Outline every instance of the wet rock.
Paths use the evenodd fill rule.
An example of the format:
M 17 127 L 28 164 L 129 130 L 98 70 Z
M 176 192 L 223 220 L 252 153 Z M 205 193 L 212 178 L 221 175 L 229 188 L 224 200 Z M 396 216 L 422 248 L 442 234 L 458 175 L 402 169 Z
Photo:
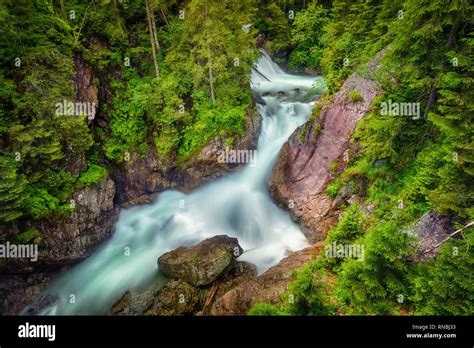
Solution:
M 231 290 L 247 282 L 253 281 L 257 275 L 257 270 L 255 265 L 245 262 L 240 261 L 235 263 L 235 264 L 231 269 L 212 284 L 212 286 L 209 286 L 204 305 L 202 310 L 196 313 L 196 315 L 212 315 L 212 309 L 215 302 L 225 294 Z
M 112 307 L 109 314 L 114 315 L 123 315 L 128 314 L 129 316 L 129 309 L 131 304 L 132 296 L 130 292 L 131 291 L 127 291 Z
M 165 287 L 161 289 L 156 297 L 154 297 L 145 310 L 143 314 L 149 316 L 153 315 L 170 316 L 191 314 L 197 311 L 198 308 L 202 305 L 205 293 L 203 291 L 196 288 L 181 280 L 171 280 Z
M 210 315 L 210 308 L 215 300 L 233 288 L 243 283 L 252 279 L 256 276 L 256 267 L 250 263 L 244 262 L 235 262 L 232 268 L 210 284 L 206 286 L 194 287 L 187 283 L 180 280 L 171 282 L 164 286 L 163 285 L 164 278 L 157 278 L 155 282 L 135 291 L 127 291 L 112 307 L 109 311 L 110 315 L 147 315 Z
M 168 279 L 163 276 L 159 275 L 150 283 L 137 289 L 126 291 L 112 306 L 108 313 L 109 315 L 124 316 L 139 316 L 143 315 L 146 308 L 149 307 L 154 298 L 158 295 L 161 289 L 165 286 L 168 281 Z
M 242 261 L 238 261 L 222 278 L 217 292 L 216 293 L 216 298 L 220 297 L 230 290 L 243 283 L 252 279 L 257 276 L 257 270 L 256 266 L 250 263 Z
M 0 313 L 3 315 L 17 315 L 36 297 L 44 290 L 48 287 L 53 278 L 57 276 L 57 272 L 40 272 L 38 273 L 21 274 L 7 273 L 0 273 Z M 40 311 L 55 301 L 51 296 L 46 298 L 40 299 L 36 305 L 30 308 L 26 313 L 28 315 L 35 315 L 40 313 Z
M 152 193 L 154 194 L 149 194 L 141 196 L 140 196 L 129 201 L 125 202 L 121 204 L 120 205 L 121 208 L 129 208 L 138 205 L 150 204 L 151 203 L 156 199 L 159 194 L 160 193 Z
M 190 247 L 180 247 L 164 254 L 158 259 L 158 266 L 161 272 L 170 278 L 183 280 L 194 286 L 208 285 L 234 265 L 236 259 L 243 251 L 236 238 L 232 238 L 224 235 L 220 235 L 205 240 L 197 245 Z

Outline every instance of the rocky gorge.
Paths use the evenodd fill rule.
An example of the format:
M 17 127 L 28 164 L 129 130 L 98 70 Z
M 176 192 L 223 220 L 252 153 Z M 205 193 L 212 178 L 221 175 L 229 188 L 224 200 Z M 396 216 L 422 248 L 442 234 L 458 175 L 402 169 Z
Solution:
M 112 235 L 121 209 L 151 202 L 161 191 L 172 188 L 188 191 L 204 183 L 241 168 L 243 164 L 223 163 L 217 161 L 220 152 L 228 148 L 221 136 L 212 140 L 191 160 L 182 165 L 177 163 L 174 157 L 164 158 L 150 147 L 145 154 L 132 153 L 130 158 L 119 166 L 114 166 L 109 174 L 96 184 L 76 190 L 72 195 L 70 202 L 73 211 L 70 215 L 48 218 L 28 223 L 10 223 L 0 226 L 0 237 L 7 238 L 29 228 L 36 230 L 41 239 L 39 261 L 33 263 L 18 259 L 10 259 L 5 264 L 0 266 L 0 313 L 7 315 L 17 314 L 54 279 L 69 267 L 87 258 L 98 246 Z M 96 83 L 96 74 L 91 66 L 78 55 L 75 60 L 76 73 L 71 80 L 75 88 L 75 100 L 94 104 L 98 109 L 100 99 L 107 101 L 110 91 L 102 84 L 99 89 Z M 231 149 L 256 149 L 258 136 L 260 131 L 260 115 L 253 110 L 249 110 L 244 135 L 234 143 Z M 65 159 L 67 168 L 78 178 L 80 172 L 86 170 L 87 166 L 83 157 L 76 157 L 72 153 Z M 106 114 L 94 113 L 92 118 L 107 128 L 108 117 Z
M 178 248 L 158 257 L 158 267 L 168 279 L 166 285 L 154 283 L 145 288 L 124 293 L 108 312 L 113 315 L 245 315 L 254 304 L 262 301 L 275 304 L 281 303 L 282 296 L 293 279 L 292 272 L 318 256 L 329 228 L 338 222 L 341 199 L 330 198 L 326 193 L 326 187 L 334 178 L 334 167 L 338 172 L 344 168 L 347 155 L 351 153 L 351 138 L 357 124 L 371 108 L 372 102 L 381 90 L 370 76 L 353 73 L 331 100 L 319 99 L 313 118 L 296 129 L 281 149 L 268 184 L 270 194 L 279 206 L 287 210 L 303 231 L 311 246 L 297 251 L 290 251 L 278 264 L 259 274 L 252 263 L 237 260 L 243 251 L 237 239 L 222 235 L 213 237 L 191 246 Z M 177 189 L 185 192 L 242 167 L 241 165 L 223 164 L 217 161 L 218 153 L 227 147 L 223 138 L 215 138 L 194 159 L 183 166 L 178 165 L 173 158 L 164 159 L 151 149 L 143 156 L 135 154 L 96 185 L 83 188 L 72 194 L 76 209 L 67 219 L 41 221 L 35 224 L 41 235 L 41 262 L 31 266 L 4 268 L 1 275 L 0 297 L 4 299 L 0 309 L 3 314 L 16 314 L 44 289 L 60 273 L 72 265 L 88 257 L 95 248 L 111 236 L 121 209 L 152 202 L 164 190 Z M 244 137 L 234 144 L 234 149 L 256 149 L 261 121 L 257 113 L 251 113 Z M 97 102 L 97 90 L 91 87 L 92 76 L 77 85 L 78 95 L 86 95 Z M 367 65 L 374 73 L 379 57 Z M 358 98 L 350 97 L 352 91 L 357 91 Z M 83 75 L 92 71 L 83 68 Z M 39 313 L 42 308 L 37 308 L 32 314 Z M 20 228 L 12 224 L 11 229 Z
M 275 266 L 258 275 L 250 263 L 235 261 L 241 250 L 237 240 L 228 248 L 227 254 L 232 260 L 225 262 L 227 271 L 215 272 L 213 279 L 199 282 L 189 276 L 187 268 L 191 268 L 194 273 L 206 274 L 205 260 L 209 258 L 202 255 L 210 253 L 217 257 L 222 246 L 225 236 L 214 237 L 188 249 L 179 248 L 161 257 L 158 261 L 159 267 L 172 281 L 144 300 L 139 310 L 131 308 L 135 296 L 128 292 L 112 307 L 111 314 L 179 315 L 245 315 L 252 306 L 260 302 L 275 304 L 281 304 L 283 300 L 282 295 L 293 280 L 293 272 L 308 263 L 319 255 L 323 246 L 323 241 L 330 227 L 338 222 L 338 200 L 327 197 L 325 189 L 332 179 L 331 166 L 333 162 L 339 162 L 339 171 L 344 165 L 343 155 L 350 147 L 352 134 L 358 122 L 369 111 L 373 99 L 381 92 L 374 80 L 354 73 L 346 82 L 338 93 L 329 101 L 322 99 L 318 102 L 319 116 L 312 119 L 295 130 L 281 150 L 269 181 L 269 189 L 276 202 L 283 208 L 287 208 L 292 216 L 299 224 L 312 246 L 295 252 L 291 252 Z M 361 98 L 353 101 L 348 94 L 355 90 L 359 91 Z M 165 259 L 178 260 L 176 266 L 171 268 L 166 264 Z M 368 65 L 374 73 L 379 57 Z M 233 256 L 233 248 L 240 251 Z

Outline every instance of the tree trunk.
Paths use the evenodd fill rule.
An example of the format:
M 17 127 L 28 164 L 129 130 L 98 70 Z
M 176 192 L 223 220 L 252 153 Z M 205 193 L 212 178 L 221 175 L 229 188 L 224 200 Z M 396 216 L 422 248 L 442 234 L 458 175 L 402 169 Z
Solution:
M 428 102 L 424 112 L 423 119 L 426 119 L 429 111 L 432 105 L 435 101 L 436 97 L 436 92 L 437 90 L 435 86 L 433 85 L 430 89 L 430 93 Z
M 61 12 L 64 20 L 67 20 L 67 16 L 65 11 L 64 0 L 61 0 L 60 3 Z
M 161 8 L 160 10 L 161 14 L 165 22 L 167 27 L 169 27 L 169 22 L 168 22 L 166 17 L 165 14 Z
M 161 48 L 157 37 L 157 31 L 156 26 L 153 9 L 152 9 L 150 5 L 150 10 L 152 22 L 153 35 L 154 37 L 155 43 L 157 50 L 157 52 L 159 52 Z
M 150 36 L 150 40 L 152 48 L 152 56 L 155 70 L 157 79 L 161 78 L 160 77 L 160 74 L 156 56 L 156 51 L 154 35 L 152 23 L 151 11 L 150 7 L 149 0 L 145 0 L 147 16 L 147 19 Z

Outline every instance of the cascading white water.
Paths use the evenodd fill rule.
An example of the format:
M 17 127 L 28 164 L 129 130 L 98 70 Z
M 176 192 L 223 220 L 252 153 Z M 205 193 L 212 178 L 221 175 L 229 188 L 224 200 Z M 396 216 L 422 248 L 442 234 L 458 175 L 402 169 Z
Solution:
M 292 222 L 288 214 L 277 207 L 268 194 L 266 184 L 281 147 L 295 129 L 307 120 L 318 92 L 312 87 L 315 80 L 320 78 L 291 75 L 284 73 L 264 52 L 253 70 L 251 86 L 254 93 L 260 96 L 264 103 L 256 105 L 263 118 L 255 165 L 247 165 L 242 171 L 228 175 L 187 194 L 171 190 L 161 193 L 154 203 L 121 211 L 113 237 L 97 250 L 93 255 L 64 274 L 37 299 L 54 298 L 53 304 L 41 310 L 40 314 L 60 315 L 83 314 L 104 314 L 125 291 L 135 289 L 148 283 L 158 275 L 157 258 L 164 253 L 180 246 L 192 245 L 212 236 L 224 234 L 237 238 L 244 251 L 239 260 L 251 262 L 256 265 L 259 273 L 263 272 L 283 258 L 287 250 L 294 251 L 306 246 L 307 242 L 296 224 Z M 35 302 L 22 312 L 29 313 Z M 75 301 L 70 301 L 73 294 Z

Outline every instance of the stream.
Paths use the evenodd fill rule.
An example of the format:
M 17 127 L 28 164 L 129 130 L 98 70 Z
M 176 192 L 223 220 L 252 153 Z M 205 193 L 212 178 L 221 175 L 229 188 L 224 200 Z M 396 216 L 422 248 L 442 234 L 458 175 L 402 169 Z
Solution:
M 252 164 L 246 165 L 241 171 L 230 174 L 202 186 L 188 194 L 173 190 L 163 191 L 153 203 L 121 210 L 112 238 L 103 243 L 91 256 L 64 273 L 31 304 L 24 309 L 22 314 L 30 313 L 37 303 L 47 298 L 55 299 L 47 306 L 43 306 L 38 315 L 104 315 L 116 301 L 127 291 L 145 286 L 159 276 L 157 260 L 160 255 L 181 246 L 190 246 L 210 237 L 223 234 L 237 238 L 245 252 L 238 259 L 255 264 L 259 274 L 278 263 L 288 251 L 297 251 L 309 245 L 297 225 L 290 219 L 289 214 L 274 204 L 267 190 L 267 183 L 281 147 L 296 128 L 307 121 L 316 100 L 322 91 L 314 86 L 314 81 L 322 81 L 322 78 L 287 74 L 263 51 L 252 72 L 251 85 L 253 93 L 258 96 L 257 110 L 262 116 L 262 125 L 255 159 Z

